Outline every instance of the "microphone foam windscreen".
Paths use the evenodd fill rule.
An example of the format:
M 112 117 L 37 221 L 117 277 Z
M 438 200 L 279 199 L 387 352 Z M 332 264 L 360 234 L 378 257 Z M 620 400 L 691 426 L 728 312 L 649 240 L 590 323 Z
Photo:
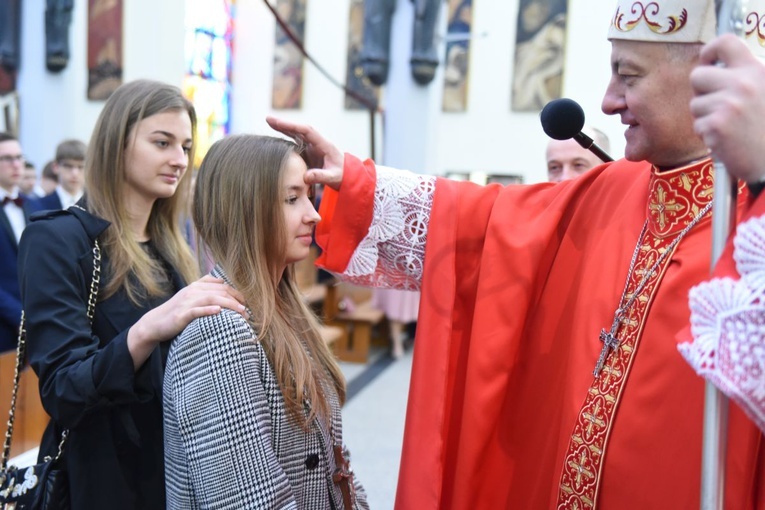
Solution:
M 584 111 L 578 103 L 568 98 L 561 98 L 549 102 L 543 109 L 540 114 L 540 118 L 543 129 L 546 134 L 553 139 L 562 140 L 570 139 L 580 132 L 584 126 L 585 122 L 585 118 Z

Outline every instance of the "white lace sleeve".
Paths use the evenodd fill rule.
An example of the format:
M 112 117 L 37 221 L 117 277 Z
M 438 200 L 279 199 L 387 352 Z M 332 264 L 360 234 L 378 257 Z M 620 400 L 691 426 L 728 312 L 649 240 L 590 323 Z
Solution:
M 691 328 L 694 340 L 677 346 L 681 353 L 698 374 L 708 379 L 742 407 L 761 429 L 765 432 L 765 216 L 750 220 L 739 226 L 734 241 L 734 260 L 741 280 L 727 278 L 715 279 L 701 284 L 690 290 L 689 302 L 691 313 Z
M 340 276 L 343 280 L 360 285 L 415 290 L 419 290 L 423 271 L 426 239 L 436 180 L 434 176 L 425 176 L 378 165 L 372 222 L 366 236 L 357 247 L 344 273 Z

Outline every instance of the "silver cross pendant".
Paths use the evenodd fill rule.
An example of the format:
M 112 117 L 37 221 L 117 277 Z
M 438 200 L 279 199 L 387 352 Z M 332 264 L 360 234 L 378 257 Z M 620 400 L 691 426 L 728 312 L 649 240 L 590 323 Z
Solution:
M 599 338 L 603 342 L 603 346 L 594 370 L 593 374 L 596 378 L 602 370 L 606 362 L 611 351 L 615 350 L 619 344 L 619 340 L 615 333 L 617 333 L 620 321 L 620 315 L 618 311 L 610 331 L 602 329 Z

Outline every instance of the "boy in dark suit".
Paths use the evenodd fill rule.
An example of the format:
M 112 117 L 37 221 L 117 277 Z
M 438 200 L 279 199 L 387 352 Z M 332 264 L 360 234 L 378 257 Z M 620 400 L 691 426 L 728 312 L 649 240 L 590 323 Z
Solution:
M 0 132 L 0 335 L 0 351 L 15 349 L 21 313 L 21 306 L 17 270 L 18 242 L 31 214 L 40 209 L 39 200 L 23 195 L 19 190 L 18 185 L 23 175 L 25 162 L 19 141 L 12 135 Z
M 65 209 L 73 205 L 82 197 L 84 189 L 84 165 L 87 148 L 86 144 L 78 140 L 71 139 L 63 141 L 57 146 L 55 158 L 52 169 L 58 178 L 58 185 L 54 191 L 39 200 L 43 209 Z

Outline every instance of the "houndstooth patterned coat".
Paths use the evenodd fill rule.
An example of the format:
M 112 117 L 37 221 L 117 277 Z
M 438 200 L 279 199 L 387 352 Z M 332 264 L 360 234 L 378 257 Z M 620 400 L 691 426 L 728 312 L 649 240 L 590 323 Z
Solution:
M 342 444 L 341 412 L 336 394 L 331 391 L 332 432 L 315 420 L 308 434 L 289 420 L 275 375 L 262 347 L 248 323 L 238 313 L 225 309 L 220 314 L 194 320 L 173 343 L 168 357 L 164 385 L 164 404 L 165 465 L 168 509 L 343 509 L 342 494 L 330 475 L 335 469 L 332 434 L 338 444 Z M 357 509 L 368 509 L 365 492 L 356 481 Z M 214 276 L 223 276 L 215 270 Z

